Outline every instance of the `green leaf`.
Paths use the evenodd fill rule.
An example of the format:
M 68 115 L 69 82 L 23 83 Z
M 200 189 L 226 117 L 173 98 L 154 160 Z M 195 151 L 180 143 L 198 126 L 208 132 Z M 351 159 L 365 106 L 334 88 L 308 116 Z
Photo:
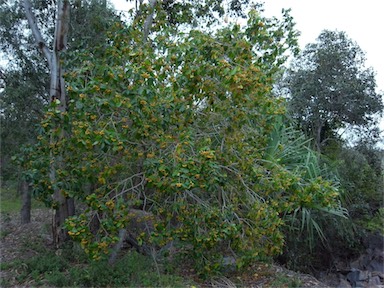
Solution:
M 83 102 L 78 100 L 78 102 L 77 100 L 75 105 L 78 110 L 81 110 L 84 106 Z

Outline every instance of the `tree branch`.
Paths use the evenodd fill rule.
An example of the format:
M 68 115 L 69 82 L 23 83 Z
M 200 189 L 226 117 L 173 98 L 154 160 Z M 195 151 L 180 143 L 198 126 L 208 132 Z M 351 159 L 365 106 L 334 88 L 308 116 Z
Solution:
M 32 5 L 30 1 L 28 0 L 21 0 L 22 3 L 21 3 L 24 8 L 27 19 L 36 43 L 39 49 L 46 59 L 50 68 L 51 68 L 52 64 L 52 60 L 51 58 L 52 54 L 50 50 L 48 48 L 37 25 L 37 21 L 35 16 L 33 12 L 32 11 Z
M 55 33 L 55 48 L 54 46 L 55 51 L 62 51 L 66 49 L 67 43 L 67 38 L 69 27 L 69 22 L 70 4 L 68 0 L 63 0 L 65 1 L 59 1 L 58 6 L 58 13 L 56 22 Z

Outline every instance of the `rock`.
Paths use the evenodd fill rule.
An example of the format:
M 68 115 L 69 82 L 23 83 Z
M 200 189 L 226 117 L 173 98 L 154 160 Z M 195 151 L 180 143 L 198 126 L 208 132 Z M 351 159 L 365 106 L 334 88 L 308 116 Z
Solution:
M 362 282 L 363 282 L 369 279 L 370 273 L 369 271 L 362 271 L 357 269 L 353 269 L 352 271 L 347 274 L 347 280 L 351 283 L 353 287 L 364 287 L 362 286 Z
M 384 257 L 383 236 L 378 234 L 370 234 L 365 240 L 365 244 L 367 248 L 366 253 L 362 255 L 356 260 L 350 263 L 351 270 L 347 275 L 347 279 L 352 286 L 353 287 L 383 287 L 384 281 Z
M 346 280 L 344 276 L 342 274 L 332 273 L 328 273 L 324 271 L 325 272 L 319 272 L 317 273 L 319 274 L 315 275 L 316 279 L 317 279 L 322 282 L 325 283 L 331 287 L 336 287 L 339 285 L 340 281 L 340 279 Z
M 342 279 L 340 279 L 340 281 L 337 287 L 335 288 L 352 288 L 351 284 L 346 280 Z
M 354 287 L 359 278 L 360 271 L 356 269 L 354 269 L 354 270 L 348 273 L 347 275 L 347 279 Z
M 369 264 L 371 260 L 371 253 L 367 254 L 365 254 L 361 255 L 358 259 L 350 263 L 350 266 L 352 269 L 365 270 L 366 268 Z
M 367 265 L 367 270 L 373 272 L 377 272 L 384 273 L 384 265 L 383 261 L 372 260 L 368 266 Z
M 377 276 L 382 279 L 383 282 L 384 280 L 384 273 L 376 271 L 374 271 L 373 273 L 372 271 L 372 276 Z
M 360 272 L 359 275 L 359 279 L 357 280 L 362 281 L 367 281 L 370 277 L 371 273 L 368 271 L 358 271 Z
M 362 288 L 366 288 L 366 283 L 362 281 L 358 281 L 351 287 Z
M 368 283 L 369 287 L 374 287 L 375 285 L 379 285 L 384 284 L 381 281 L 379 276 L 375 276 L 370 278 Z

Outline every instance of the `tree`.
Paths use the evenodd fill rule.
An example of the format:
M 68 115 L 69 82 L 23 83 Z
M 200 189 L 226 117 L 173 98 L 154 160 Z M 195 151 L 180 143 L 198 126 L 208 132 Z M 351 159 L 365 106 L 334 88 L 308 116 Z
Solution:
M 120 231 L 127 228 L 134 219 L 134 210 L 144 210 L 153 230 L 146 234 L 143 229 L 133 236 L 138 243 L 163 247 L 172 242 L 192 258 L 201 274 L 219 270 L 225 255 L 236 255 L 239 267 L 255 260 L 279 253 L 284 242 L 282 228 L 285 224 L 283 217 L 305 208 L 338 209 L 337 194 L 334 186 L 317 175 L 304 180 L 305 168 L 289 169 L 279 159 L 267 158 L 274 123 L 285 111 L 281 99 L 271 97 L 272 78 L 286 58 L 285 53 L 295 43 L 292 19 L 287 13 L 283 22 L 262 17 L 257 11 L 251 11 L 246 28 L 232 24 L 212 34 L 193 29 L 187 33 L 177 32 L 160 18 L 156 19 L 150 40 L 143 38 L 142 26 L 148 15 L 143 15 L 131 25 L 116 24 L 110 34 L 110 39 L 103 45 L 76 54 L 81 64 L 68 72 L 67 78 L 70 100 L 67 113 L 63 115 L 53 104 L 42 123 L 42 131 L 31 162 L 36 192 L 42 200 L 50 203 L 53 187 L 49 174 L 50 153 L 62 155 L 64 165 L 57 172 L 57 183 L 64 194 L 75 198 L 83 204 L 85 210 L 66 220 L 68 232 L 82 246 L 92 259 L 107 257 L 121 236 Z M 70 137 L 51 140 L 52 127 L 62 126 Z
M 52 103 L 57 103 L 57 109 L 62 113 L 66 112 L 68 99 L 67 99 L 62 67 L 61 62 L 61 54 L 67 47 L 67 40 L 69 27 L 70 5 L 69 1 L 65 0 L 57 2 L 55 29 L 54 32 L 54 39 L 51 50 L 44 39 L 40 29 L 37 25 L 37 20 L 32 10 L 32 3 L 28 0 L 24 0 L 22 3 L 29 25 L 35 40 L 35 44 L 45 58 L 48 64 L 50 76 L 49 98 Z M 53 238 L 56 245 L 60 244 L 67 238 L 67 234 L 64 230 L 64 221 L 70 216 L 75 215 L 73 199 L 67 197 L 56 187 L 54 187 L 53 198 L 56 204 L 55 210 L 54 222 L 52 226 L 53 230 Z M 56 186 L 56 177 L 57 170 L 62 165 L 62 161 L 60 155 L 50 154 L 50 179 L 52 184 Z M 64 135 L 60 130 L 60 126 L 52 127 L 55 131 L 56 136 L 63 139 Z
M 3 85 L 0 94 L 0 101 L 2 112 L 0 115 L 2 127 L 0 140 L 1 144 L 1 167 L 2 185 L 4 185 L 9 181 L 17 181 L 21 173 L 18 172 L 18 167 L 12 163 L 11 157 L 18 153 L 21 146 L 28 143 L 33 144 L 36 139 L 35 126 L 39 121 L 44 113 L 42 108 L 48 103 L 47 96 L 47 89 L 49 85 L 49 79 L 46 74 L 47 70 L 46 63 L 39 60 L 39 53 L 35 48 L 30 45 L 24 45 L 30 41 L 30 35 L 25 32 L 27 28 L 26 25 L 22 25 L 23 14 L 18 3 L 2 3 L 0 6 L 0 45 L 2 52 L 2 56 L 7 60 L 5 66 L 2 62 L 1 72 L 1 80 Z
M 58 57 L 65 50 L 67 43 L 67 35 L 73 26 L 69 21 L 70 8 L 70 3 L 67 1 L 57 3 L 57 8 L 54 8 L 46 3 L 37 3 L 34 7 L 30 1 L 22 1 L 31 31 L 39 50 L 45 57 L 48 64 L 48 68 L 50 75 L 49 101 L 58 100 L 61 106 L 55 107 L 64 114 L 68 100 L 65 93 L 65 84 L 62 78 L 63 67 Z M 223 3 L 220 1 L 210 1 L 210 3 L 192 3 L 186 2 L 182 3 L 165 3 L 161 5 L 156 0 L 150 1 L 148 5 L 140 1 L 140 6 L 136 9 L 135 18 L 141 26 L 143 31 L 143 39 L 146 39 L 151 31 L 154 20 L 161 19 L 160 25 L 166 23 L 174 25 L 190 24 L 192 19 L 194 20 L 204 18 L 209 25 L 218 20 L 215 14 L 222 16 L 224 12 Z M 64 199 L 57 189 L 54 194 L 56 211 L 58 211 L 54 227 L 55 234 L 54 239 L 61 243 L 60 238 L 66 239 L 65 234 L 61 228 L 64 219 L 73 212 L 74 208 L 71 199 Z M 231 9 L 234 13 L 241 14 L 243 8 L 243 4 L 248 4 L 248 1 L 242 2 L 235 0 L 231 2 Z M 60 163 L 60 156 L 51 158 L 52 169 L 51 170 L 52 183 L 56 184 L 54 180 L 57 168 L 55 163 Z M 88 5 L 83 5 L 83 1 L 77 1 L 73 4 L 77 9 L 85 7 Z M 49 11 L 51 17 L 48 17 L 49 21 L 45 21 L 44 17 L 39 18 L 45 11 Z M 53 38 L 44 39 L 44 31 L 49 35 L 50 30 L 52 32 Z M 88 35 L 96 39 L 99 38 L 97 33 L 98 29 Z M 74 49 L 84 48 L 82 44 L 73 46 Z M 73 34 L 79 33 L 80 29 L 72 29 Z M 55 129 L 59 134 L 62 127 L 56 127 Z M 99 18 L 93 15 L 92 22 Z M 102 5 L 106 8 L 106 1 L 102 1 Z M 86 18 L 81 16 L 76 19 L 81 19 Z M 167 21 L 165 21 L 164 15 L 167 15 Z M 37 27 L 41 23 L 44 27 Z M 35 8 L 35 13 L 32 12 L 32 8 Z M 177 21 L 174 19 L 177 13 Z M 56 19 L 51 15 L 57 15 Z M 140 16 L 146 14 L 145 18 Z M 99 21 L 98 25 L 104 21 Z M 15 50 L 20 50 L 18 46 Z M 14 48 L 16 45 L 10 45 Z M 52 49 L 48 49 L 51 45 Z
M 329 139 L 338 139 L 337 133 L 338 129 L 346 128 L 350 125 L 355 126 L 368 126 L 374 124 L 374 116 L 381 113 L 383 109 L 382 95 L 376 91 L 376 84 L 373 70 L 364 68 L 365 57 L 359 46 L 347 37 L 346 33 L 325 30 L 319 36 L 316 43 L 308 44 L 301 54 L 295 59 L 291 67 L 286 74 L 283 86 L 288 88 L 290 110 L 300 126 L 314 141 L 315 147 L 320 151 Z
M 27 25 L 23 20 L 25 17 L 22 11 L 21 7 L 17 1 L 7 2 L 3 2 L 0 6 L 0 46 L 2 51 L 2 55 L 6 59 L 6 63 L 2 69 L 1 75 L 3 86 L 0 92 L 2 112 L 0 116 L 2 125 L 1 134 L 1 167 L 2 185 L 12 186 L 16 182 L 18 183 L 19 191 L 22 195 L 23 203 L 21 214 L 21 223 L 28 223 L 30 220 L 31 191 L 21 168 L 12 160 L 15 155 L 19 153 L 24 145 L 33 144 L 36 142 L 36 127 L 44 113 L 43 107 L 49 103 L 48 98 L 49 77 L 47 77 L 47 67 L 45 62 L 40 60 L 39 52 L 31 45 L 26 45 L 31 39 L 31 34 L 27 33 L 28 29 Z M 49 25 L 51 18 L 47 16 L 45 22 Z M 44 7 L 38 12 L 43 12 Z

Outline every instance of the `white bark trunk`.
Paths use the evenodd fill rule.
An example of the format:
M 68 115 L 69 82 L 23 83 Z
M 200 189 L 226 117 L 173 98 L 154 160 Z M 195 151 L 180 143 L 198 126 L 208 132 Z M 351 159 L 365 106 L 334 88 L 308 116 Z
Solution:
M 47 60 L 50 68 L 50 92 L 51 101 L 59 100 L 58 109 L 63 112 L 67 110 L 67 100 L 61 64 L 60 63 L 60 53 L 66 49 L 69 23 L 70 5 L 69 0 L 58 0 L 57 3 L 54 43 L 51 52 L 48 48 L 37 25 L 36 18 L 32 11 L 32 5 L 30 0 L 21 0 L 32 32 L 38 47 Z M 74 205 L 73 199 L 69 199 L 64 196 L 58 188 L 54 188 L 53 200 L 59 205 L 55 211 L 53 222 L 53 238 L 57 246 L 68 238 L 67 234 L 64 230 L 63 225 L 66 219 L 70 216 L 74 214 Z M 56 183 L 56 169 L 62 165 L 62 160 L 59 156 L 55 156 L 51 154 L 50 180 L 52 184 Z M 59 137 L 64 138 L 63 132 Z M 53 142 L 55 139 L 51 139 Z
M 143 37 L 144 41 L 146 41 L 148 37 L 150 30 L 151 27 L 153 22 L 153 19 L 155 11 L 155 6 L 157 2 L 157 0 L 149 0 L 149 4 L 150 10 L 149 8 L 150 13 L 147 17 L 145 22 L 144 25 Z

